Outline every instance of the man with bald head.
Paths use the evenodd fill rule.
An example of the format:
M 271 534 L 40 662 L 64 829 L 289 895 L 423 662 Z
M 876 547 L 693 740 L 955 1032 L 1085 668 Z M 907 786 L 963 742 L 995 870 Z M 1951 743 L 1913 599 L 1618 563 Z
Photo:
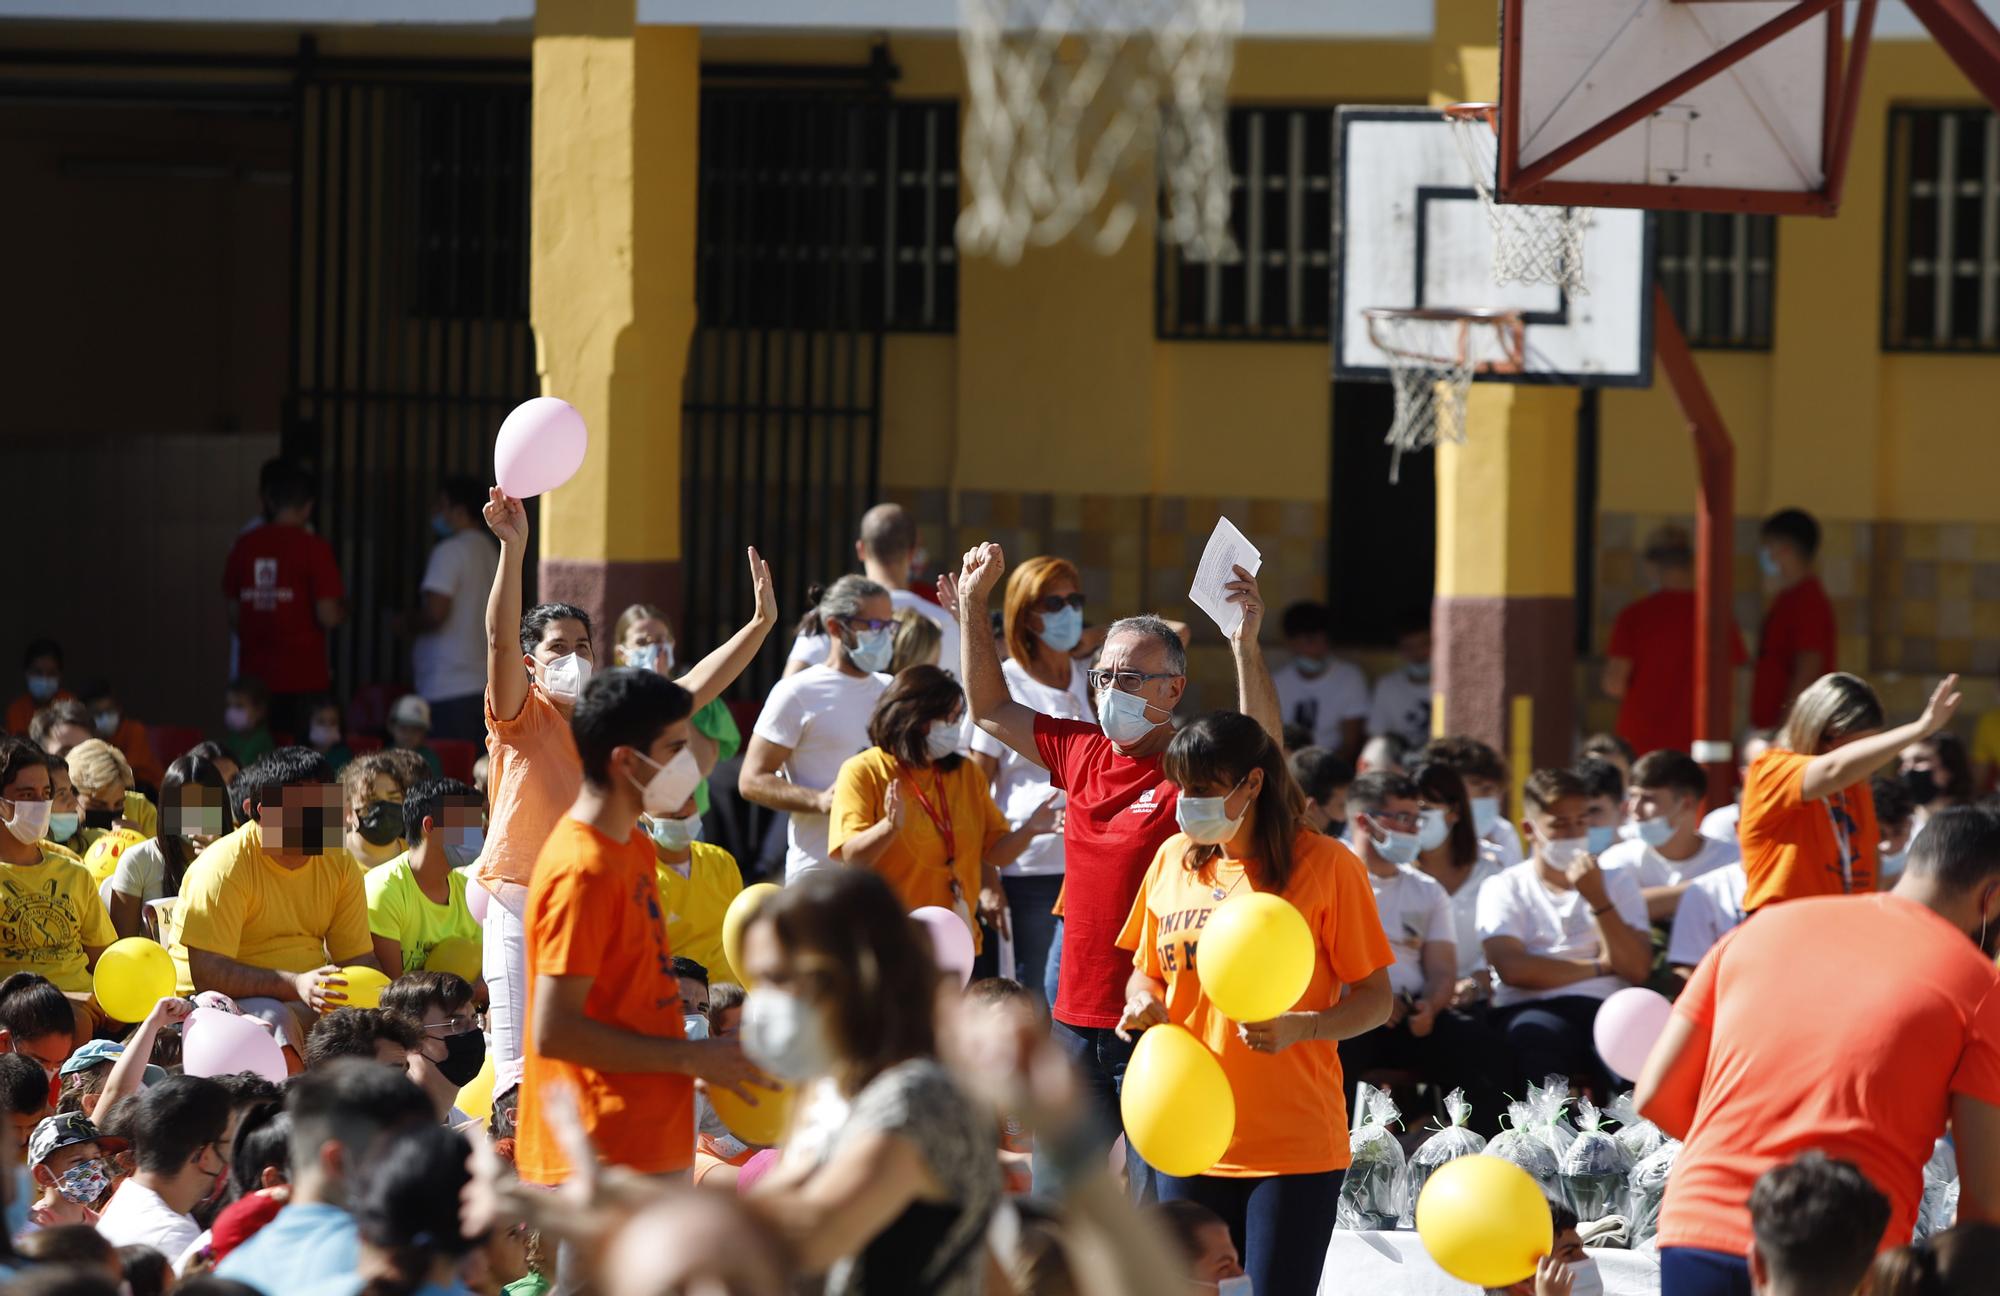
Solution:
M 881 502 L 864 512 L 854 550 L 868 578 L 888 589 L 895 611 L 912 610 L 939 625 L 942 637 L 939 666 L 955 676 L 959 669 L 958 625 L 950 615 L 924 593 L 910 587 L 912 562 L 916 547 L 916 524 L 902 505 Z M 830 644 L 824 634 L 803 634 L 797 637 L 786 662 L 786 676 L 827 659 Z
M 1116 944 L 1146 870 L 1163 842 L 1178 832 L 1176 785 L 1163 774 L 1161 760 L 1173 734 L 1172 716 L 1187 686 L 1185 645 L 1173 626 L 1156 616 L 1140 615 L 1112 623 L 1090 677 L 1097 723 L 1044 715 L 1011 698 L 991 635 L 966 633 L 959 644 L 969 712 L 983 730 L 1049 772 L 1050 785 L 1066 792 L 1064 925 L 1053 1029 L 1055 1038 L 1081 1069 L 1087 1092 L 1102 1116 L 1103 1142 L 1109 1145 L 1119 1125 L 1118 1092 L 1132 1047 L 1114 1032 L 1123 1012 L 1132 956 Z M 1227 590 L 1244 615 L 1230 640 L 1239 683 L 1239 708 L 1279 740 L 1282 726 L 1276 691 L 1257 640 L 1264 609 L 1255 579 L 1239 566 Z M 945 581 L 962 625 L 985 628 L 1005 563 L 1000 547 L 989 542 L 967 552 L 955 586 Z M 1134 1157 L 1134 1189 L 1144 1195 L 1148 1173 Z M 1037 1177 L 1060 1170 L 1038 1162 Z

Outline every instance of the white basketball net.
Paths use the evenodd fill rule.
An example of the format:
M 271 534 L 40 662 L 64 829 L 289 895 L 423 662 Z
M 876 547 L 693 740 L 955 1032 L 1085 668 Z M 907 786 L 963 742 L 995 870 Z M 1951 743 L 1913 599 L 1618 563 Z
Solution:
M 1394 395 L 1394 414 L 1385 442 L 1393 448 L 1390 481 L 1398 481 L 1402 454 L 1432 447 L 1440 439 L 1462 444 L 1465 439 L 1467 394 L 1480 362 L 1472 331 L 1495 325 L 1490 321 L 1467 319 L 1429 319 L 1407 316 L 1370 314 L 1367 321 L 1370 338 L 1385 355 L 1391 373 Z
M 1243 22 L 1244 0 L 961 0 L 961 44 L 970 88 L 960 167 L 969 196 L 956 230 L 961 249 L 1014 263 L 1028 244 L 1051 245 L 1079 232 L 1100 253 L 1116 252 L 1144 210 L 1164 199 L 1159 235 L 1197 261 L 1235 256 L 1228 225 L 1231 199 L 1225 112 L 1235 41 Z M 1157 175 L 1146 163 L 1157 156 Z
M 1572 296 L 1588 294 L 1584 270 L 1583 240 L 1591 209 L 1585 208 L 1503 204 L 1497 201 L 1493 186 L 1498 148 L 1497 135 L 1491 123 L 1482 116 L 1448 118 L 1490 224 L 1492 235 L 1492 268 L 1494 284 L 1526 283 L 1555 285 Z

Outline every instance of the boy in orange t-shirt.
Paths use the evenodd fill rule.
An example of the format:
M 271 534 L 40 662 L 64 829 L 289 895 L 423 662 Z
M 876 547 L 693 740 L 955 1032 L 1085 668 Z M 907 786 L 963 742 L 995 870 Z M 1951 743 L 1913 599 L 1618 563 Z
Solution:
M 690 1169 L 695 1145 L 692 1079 L 698 1077 L 754 1098 L 762 1077 L 733 1041 L 688 1041 L 657 887 L 650 838 L 637 826 L 641 811 L 658 816 L 684 805 L 701 775 L 689 743 L 692 700 L 688 692 L 654 672 L 618 668 L 590 680 L 573 711 L 571 727 L 583 768 L 583 787 L 536 860 L 527 907 L 527 1033 L 518 1129 L 517 1169 L 528 1182 L 550 1185 L 565 1182 L 572 1169 L 547 1120 L 551 1085 L 573 1089 L 584 1129 L 605 1159 L 645 1174 L 680 1174 Z

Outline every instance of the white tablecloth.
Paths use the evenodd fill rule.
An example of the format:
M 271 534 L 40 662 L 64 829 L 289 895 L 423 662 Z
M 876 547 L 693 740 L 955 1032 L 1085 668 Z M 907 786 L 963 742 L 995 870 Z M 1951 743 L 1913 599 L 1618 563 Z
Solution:
M 1384 1232 L 1334 1232 L 1319 1287 L 1320 1296 L 1481 1296 L 1480 1289 L 1450 1277 L 1430 1259 L 1416 1233 L 1408 1231 Z M 1660 1272 L 1657 1252 L 1593 1249 L 1589 1252 L 1601 1272 L 1607 1296 L 1657 1296 L 1660 1290 Z

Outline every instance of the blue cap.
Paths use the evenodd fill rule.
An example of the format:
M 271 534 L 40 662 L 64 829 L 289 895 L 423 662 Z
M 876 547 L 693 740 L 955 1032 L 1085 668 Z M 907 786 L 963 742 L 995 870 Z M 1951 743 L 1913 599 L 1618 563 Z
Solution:
M 59 1075 L 66 1076 L 103 1064 L 114 1064 L 123 1054 L 125 1045 L 114 1040 L 93 1039 L 76 1048 L 60 1068 Z M 147 1064 L 142 1084 L 149 1087 L 168 1077 L 166 1070 L 158 1065 Z

